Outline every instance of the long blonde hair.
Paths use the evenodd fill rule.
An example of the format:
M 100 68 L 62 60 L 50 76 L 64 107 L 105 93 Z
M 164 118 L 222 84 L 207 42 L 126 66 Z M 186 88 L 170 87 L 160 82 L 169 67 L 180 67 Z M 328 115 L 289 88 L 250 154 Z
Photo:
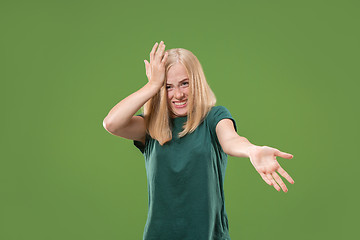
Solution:
M 189 90 L 188 103 L 187 120 L 178 136 L 182 137 L 189 133 L 193 132 L 204 119 L 210 110 L 216 103 L 216 98 L 213 92 L 207 82 L 201 65 L 198 59 L 191 51 L 180 48 L 166 50 L 168 57 L 165 66 L 165 81 L 159 92 L 150 99 L 144 104 L 143 112 L 147 131 L 149 135 L 163 145 L 172 139 L 172 132 L 170 122 L 170 106 L 168 106 L 166 85 L 167 79 L 167 74 L 169 70 L 174 64 L 179 63 L 183 64 L 187 72 L 189 79 Z

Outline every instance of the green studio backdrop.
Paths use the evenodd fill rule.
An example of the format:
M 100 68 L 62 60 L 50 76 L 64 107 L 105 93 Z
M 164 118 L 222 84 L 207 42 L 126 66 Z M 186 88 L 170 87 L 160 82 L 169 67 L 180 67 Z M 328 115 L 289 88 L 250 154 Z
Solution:
M 229 157 L 225 181 L 225 204 L 229 219 L 229 227 L 232 240 L 285 239 L 353 239 L 357 232 L 358 190 L 356 169 L 360 168 L 357 153 L 359 127 L 359 1 L 90 1 L 14 1 L 2 0 L 0 4 L 1 44 L 1 93 L 0 240 L 93 240 L 141 239 L 147 215 L 147 186 L 144 158 L 131 141 L 111 135 L 103 128 L 102 121 L 114 105 L 147 83 L 143 59 L 149 59 L 149 52 L 155 42 L 165 41 L 167 49 L 178 47 L 189 49 L 197 56 L 201 63 L 208 81 L 217 98 L 217 104 L 227 107 L 237 122 L 239 134 L 254 144 L 271 146 L 294 155 L 292 160 L 278 158 L 279 164 L 296 180 L 294 185 L 285 182 L 290 190 L 286 193 L 277 191 L 262 180 L 247 158 Z

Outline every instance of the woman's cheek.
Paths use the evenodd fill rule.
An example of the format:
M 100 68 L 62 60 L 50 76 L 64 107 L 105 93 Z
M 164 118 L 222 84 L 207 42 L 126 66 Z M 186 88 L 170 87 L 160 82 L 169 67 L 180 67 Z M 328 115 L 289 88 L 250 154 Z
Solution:
M 171 91 L 168 91 L 167 96 L 169 101 L 171 101 L 172 97 Z

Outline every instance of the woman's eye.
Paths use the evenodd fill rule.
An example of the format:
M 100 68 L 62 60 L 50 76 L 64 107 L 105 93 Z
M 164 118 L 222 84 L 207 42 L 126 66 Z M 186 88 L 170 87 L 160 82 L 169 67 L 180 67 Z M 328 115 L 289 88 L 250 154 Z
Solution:
M 166 86 L 167 91 L 168 90 L 171 89 L 171 86 Z
M 189 82 L 183 82 L 182 85 L 184 85 L 184 86 L 189 84 L 187 83 Z

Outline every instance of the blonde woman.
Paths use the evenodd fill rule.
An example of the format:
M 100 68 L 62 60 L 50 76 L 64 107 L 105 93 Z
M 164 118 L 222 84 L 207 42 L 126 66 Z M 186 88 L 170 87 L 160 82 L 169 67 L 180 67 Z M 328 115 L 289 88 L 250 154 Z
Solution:
M 265 182 L 279 191 L 287 192 L 287 188 L 277 172 L 293 184 L 293 180 L 285 170 L 281 168 L 276 159 L 277 156 L 284 158 L 291 159 L 292 155 L 267 146 L 257 146 L 252 144 L 244 137 L 239 136 L 236 132 L 236 124 L 229 111 L 224 106 L 215 106 L 216 99 L 205 78 L 202 67 L 195 55 L 189 51 L 181 48 L 165 50 L 165 45 L 162 40 L 160 44 L 155 43 L 150 53 L 150 62 L 144 60 L 148 82 L 144 87 L 119 102 L 109 113 L 104 120 L 103 124 L 105 129 L 112 134 L 134 141 L 134 145 L 143 153 L 145 160 L 148 185 L 148 215 L 143 237 L 144 240 L 230 240 L 227 214 L 225 208 L 223 185 L 227 160 L 227 155 L 238 157 L 247 157 Z M 139 109 L 144 106 L 142 114 L 134 116 Z

